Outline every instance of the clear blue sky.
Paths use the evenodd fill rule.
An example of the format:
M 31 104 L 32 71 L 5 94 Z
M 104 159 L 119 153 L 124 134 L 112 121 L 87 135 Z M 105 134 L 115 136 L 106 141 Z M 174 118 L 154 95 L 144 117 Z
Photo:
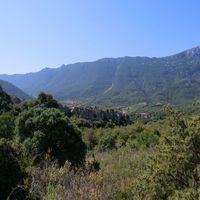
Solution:
M 144 56 L 163 56 L 172 54 L 183 50 L 189 48 L 200 45 L 200 0 L 0 0 L 0 73 L 23 73 L 33 71 L 37 71 L 45 67 L 58 67 L 62 64 L 67 64 L 82 61 L 92 61 L 104 57 L 135 56 L 139 55 Z

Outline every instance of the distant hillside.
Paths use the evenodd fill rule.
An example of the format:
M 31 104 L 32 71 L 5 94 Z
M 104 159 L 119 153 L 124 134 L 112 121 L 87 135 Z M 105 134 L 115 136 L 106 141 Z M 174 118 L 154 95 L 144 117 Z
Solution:
M 11 97 L 3 90 L 1 86 L 0 87 L 0 114 L 1 114 L 10 110 L 12 106 L 13 102 Z
M 21 99 L 27 99 L 32 98 L 24 92 L 23 91 L 12 84 L 6 81 L 0 80 L 0 85 L 4 91 L 13 96 L 17 97 Z
M 6 80 L 14 84 L 26 92 L 32 95 L 36 95 L 41 91 L 52 93 L 57 98 L 61 100 L 68 100 L 107 105 L 129 105 L 142 103 L 155 105 L 165 103 L 180 104 L 190 102 L 200 96 L 200 46 L 172 56 L 160 58 L 137 57 L 109 58 L 102 59 L 94 62 L 79 63 L 68 65 L 64 65 L 59 68 L 55 69 L 46 68 L 39 72 L 19 75 L 0 75 L 0 79 Z

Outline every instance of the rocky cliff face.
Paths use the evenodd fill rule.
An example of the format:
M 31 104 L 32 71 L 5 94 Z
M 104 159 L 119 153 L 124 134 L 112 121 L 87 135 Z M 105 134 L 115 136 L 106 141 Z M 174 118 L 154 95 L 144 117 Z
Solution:
M 189 58 L 196 56 L 200 56 L 200 46 L 198 46 L 198 47 L 187 50 L 182 53 L 186 55 L 184 56 L 191 57 Z
M 96 107 L 73 107 L 71 110 L 71 114 L 79 117 L 82 118 L 93 121 L 109 121 L 116 124 L 126 124 L 130 123 L 130 119 L 129 116 L 119 112 L 114 111 L 116 110 L 110 109 L 102 110 Z

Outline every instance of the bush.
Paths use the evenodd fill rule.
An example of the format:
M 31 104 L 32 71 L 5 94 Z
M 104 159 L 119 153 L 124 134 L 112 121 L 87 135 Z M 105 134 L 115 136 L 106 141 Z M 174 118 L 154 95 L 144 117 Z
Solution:
M 116 147 L 115 142 L 116 138 L 115 140 L 115 136 L 114 136 L 110 133 L 106 133 L 108 134 L 105 134 L 100 138 L 98 146 L 99 150 L 105 150 L 112 149 Z
M 11 114 L 7 113 L 5 114 L 0 115 L 0 138 L 13 139 L 14 135 L 15 123 L 14 124 L 15 119 Z
M 84 138 L 84 142 L 86 143 L 88 150 L 93 150 L 96 145 L 98 144 L 97 139 L 95 133 L 96 132 L 92 129 L 88 129 L 87 132 L 86 130 L 83 136 Z
M 139 135 L 138 134 L 137 142 L 139 147 L 152 147 L 156 145 L 157 143 L 158 145 L 159 140 L 159 136 L 157 132 L 158 131 L 153 131 L 152 133 L 149 129 L 149 131 L 146 130 L 144 131 Z
M 163 131 L 157 131 L 161 129 L 165 129 L 165 127 L 160 122 L 156 124 L 154 123 L 150 123 L 146 125 L 142 125 L 137 123 L 131 125 L 125 126 L 116 126 L 113 128 L 106 128 L 84 129 L 84 140 L 86 143 L 89 150 L 94 150 L 94 149 L 102 151 L 113 149 L 117 148 L 117 149 L 125 147 L 136 148 L 149 148 L 153 147 L 158 144 L 159 140 L 160 137 Z
M 38 108 L 36 109 L 31 109 L 20 114 L 16 121 L 16 127 L 15 131 L 17 138 L 18 142 L 22 142 L 30 155 L 37 158 L 39 161 L 44 158 L 48 155 L 49 160 L 57 160 L 61 166 L 64 164 L 66 160 L 76 165 L 80 164 L 84 161 L 86 150 L 85 144 L 83 143 L 80 132 L 76 128 L 69 120 L 65 115 L 56 109 L 44 109 Z
M 42 94 L 41 92 L 38 96 L 38 101 L 40 105 L 41 106 L 47 108 L 59 108 L 60 105 L 59 104 L 53 97 L 52 95 L 48 94 L 42 92 Z
M 17 158 L 17 154 L 11 144 L 4 139 L 1 139 L 0 142 L 0 199 L 5 200 L 8 196 L 17 185 L 19 184 L 23 177 L 23 173 L 19 162 Z
M 199 199 L 199 193 L 200 189 L 199 185 L 200 181 L 200 153 L 199 149 L 200 143 L 200 135 L 199 131 L 200 127 L 200 118 L 195 119 L 186 121 L 181 115 L 180 113 L 175 113 L 171 111 L 169 118 L 169 124 L 171 124 L 171 130 L 167 132 L 162 136 L 159 144 L 146 169 L 139 182 L 139 187 L 135 187 L 136 189 L 134 194 L 139 195 L 136 199 L 193 199 Z

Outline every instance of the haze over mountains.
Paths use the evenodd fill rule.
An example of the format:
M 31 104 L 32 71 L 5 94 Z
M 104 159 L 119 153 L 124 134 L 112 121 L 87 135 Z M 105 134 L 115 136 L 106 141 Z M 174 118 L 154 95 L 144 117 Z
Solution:
M 63 65 L 59 68 L 55 69 L 46 68 L 38 72 L 34 73 L 11 75 L 0 75 L 0 79 L 8 81 L 20 88 L 28 94 L 35 96 L 42 91 L 52 93 L 58 100 L 69 100 L 106 105 L 130 105 L 144 102 L 151 105 L 167 103 L 176 104 L 180 104 L 190 102 L 194 100 L 200 96 L 200 47 L 194 48 L 175 55 L 160 58 L 138 57 L 106 58 L 92 62 L 78 63 L 67 65 Z
M 31 97 L 20 89 L 15 86 L 12 84 L 6 81 L 0 80 L 0 85 L 5 92 L 12 96 L 18 97 L 18 98 L 23 100 L 26 99 L 30 99 Z

